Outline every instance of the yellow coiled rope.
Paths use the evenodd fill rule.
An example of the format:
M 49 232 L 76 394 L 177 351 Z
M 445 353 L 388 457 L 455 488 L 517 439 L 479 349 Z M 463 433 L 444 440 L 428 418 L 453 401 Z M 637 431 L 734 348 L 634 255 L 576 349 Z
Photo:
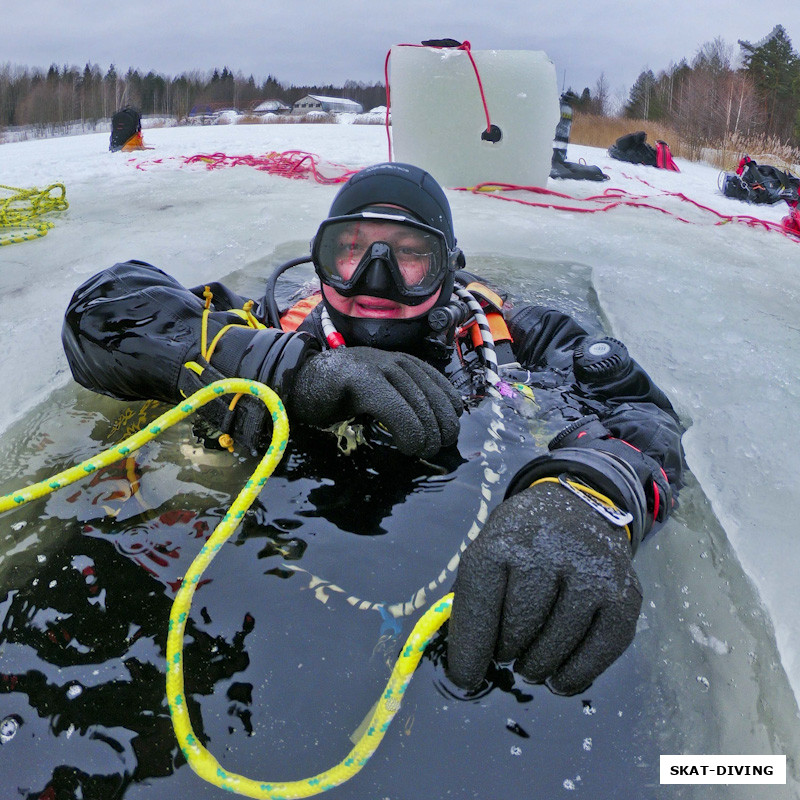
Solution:
M 55 183 L 42 190 L 36 188 L 26 189 L 0 185 L 3 194 L 10 192 L 8 196 L 0 196 L 0 246 L 28 241 L 44 236 L 54 226 L 53 222 L 40 219 L 47 213 L 66 210 L 68 206 L 65 186 L 60 183 Z M 12 228 L 16 232 L 7 232 Z
M 202 574 L 221 547 L 236 529 L 281 459 L 288 440 L 288 422 L 282 402 L 267 386 L 249 380 L 233 378 L 217 381 L 202 389 L 159 417 L 145 429 L 136 433 L 114 447 L 44 481 L 0 497 L 0 513 L 18 507 L 68 485 L 128 456 L 160 433 L 193 413 L 200 407 L 224 394 L 248 394 L 260 398 L 270 410 L 273 422 L 272 440 L 266 453 L 240 493 L 189 568 L 176 595 L 170 614 L 167 644 L 167 668 L 166 691 L 174 730 L 180 747 L 192 769 L 206 781 L 228 791 L 251 797 L 272 800 L 310 797 L 341 784 L 355 775 L 374 753 L 398 710 L 405 691 L 429 641 L 450 615 L 452 594 L 446 595 L 426 612 L 414 627 L 404 646 L 370 720 L 359 740 L 347 756 L 337 765 L 313 777 L 294 781 L 254 780 L 223 769 L 214 757 L 198 740 L 191 726 L 184 694 L 183 665 L 183 638 L 194 592 Z

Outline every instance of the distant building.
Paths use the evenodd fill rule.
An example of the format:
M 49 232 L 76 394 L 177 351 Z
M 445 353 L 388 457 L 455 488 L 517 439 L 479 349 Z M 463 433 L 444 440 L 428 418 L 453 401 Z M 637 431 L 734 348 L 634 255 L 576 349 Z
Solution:
M 190 120 L 205 123 L 216 121 L 221 115 L 235 115 L 239 114 L 238 110 L 232 108 L 229 103 L 221 102 L 201 102 L 190 109 L 187 115 Z
M 363 112 L 363 107 L 357 102 L 344 98 L 328 97 L 316 95 L 306 95 L 294 103 L 292 109 L 292 114 L 306 114 L 312 112 L 337 113 L 347 112 L 359 114 Z
M 252 112 L 258 115 L 261 115 L 269 113 L 280 114 L 287 114 L 292 110 L 291 107 L 278 100 L 266 100 L 252 108 Z

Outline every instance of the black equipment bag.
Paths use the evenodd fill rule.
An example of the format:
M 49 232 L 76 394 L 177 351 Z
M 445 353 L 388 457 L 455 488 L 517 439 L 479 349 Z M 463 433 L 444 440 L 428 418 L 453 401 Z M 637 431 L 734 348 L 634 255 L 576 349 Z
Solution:
M 798 193 L 800 189 L 800 179 L 789 172 L 780 170 L 770 165 L 759 164 L 747 156 L 743 156 L 735 173 L 726 173 L 723 181 L 722 190 L 726 196 L 756 204 L 774 204 L 784 199 L 792 207 L 798 203 Z
M 141 116 L 138 110 L 132 107 L 128 106 L 116 112 L 112 117 L 109 150 L 112 152 L 120 151 L 127 141 L 141 131 Z
M 635 133 L 627 134 L 617 139 L 614 145 L 609 148 L 608 152 L 611 157 L 626 162 L 651 166 L 657 166 L 657 150 L 646 142 L 646 134 L 643 130 Z

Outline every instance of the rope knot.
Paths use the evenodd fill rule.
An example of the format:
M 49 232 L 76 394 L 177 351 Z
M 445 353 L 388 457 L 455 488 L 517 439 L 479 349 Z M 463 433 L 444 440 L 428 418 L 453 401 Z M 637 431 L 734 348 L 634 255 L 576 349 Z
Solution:
M 232 437 L 228 434 L 223 434 L 219 437 L 218 441 L 221 446 L 227 450 L 232 453 L 234 452 L 233 441 Z

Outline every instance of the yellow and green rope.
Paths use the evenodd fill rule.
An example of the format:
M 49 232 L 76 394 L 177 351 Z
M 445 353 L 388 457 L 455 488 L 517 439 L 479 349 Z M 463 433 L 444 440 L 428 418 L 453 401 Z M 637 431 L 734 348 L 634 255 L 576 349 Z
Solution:
M 234 532 L 281 459 L 288 440 L 288 420 L 281 400 L 265 385 L 244 379 L 232 378 L 218 381 L 200 390 L 121 443 L 44 481 L 0 497 L 0 513 L 16 508 L 66 486 L 130 455 L 165 430 L 223 394 L 251 395 L 261 399 L 271 412 L 273 424 L 272 440 L 266 453 L 234 502 L 190 566 L 175 597 L 170 614 L 167 643 L 166 692 L 174 730 L 180 747 L 192 769 L 206 781 L 225 790 L 249 797 L 276 800 L 310 797 L 344 783 L 356 774 L 374 753 L 398 710 L 407 687 L 427 645 L 436 632 L 450 616 L 452 594 L 447 595 L 432 606 L 418 621 L 404 645 L 387 684 L 363 733 L 348 755 L 337 765 L 310 778 L 291 781 L 254 780 L 223 769 L 211 753 L 200 743 L 191 726 L 184 691 L 183 649 L 184 633 L 195 589 L 203 573 L 222 546 Z
M 42 190 L 36 188 L 24 189 L 0 184 L 0 246 L 28 241 L 45 236 L 54 225 L 52 221 L 41 219 L 43 215 L 56 211 L 62 211 L 68 208 L 65 185 L 59 183 L 55 183 Z

